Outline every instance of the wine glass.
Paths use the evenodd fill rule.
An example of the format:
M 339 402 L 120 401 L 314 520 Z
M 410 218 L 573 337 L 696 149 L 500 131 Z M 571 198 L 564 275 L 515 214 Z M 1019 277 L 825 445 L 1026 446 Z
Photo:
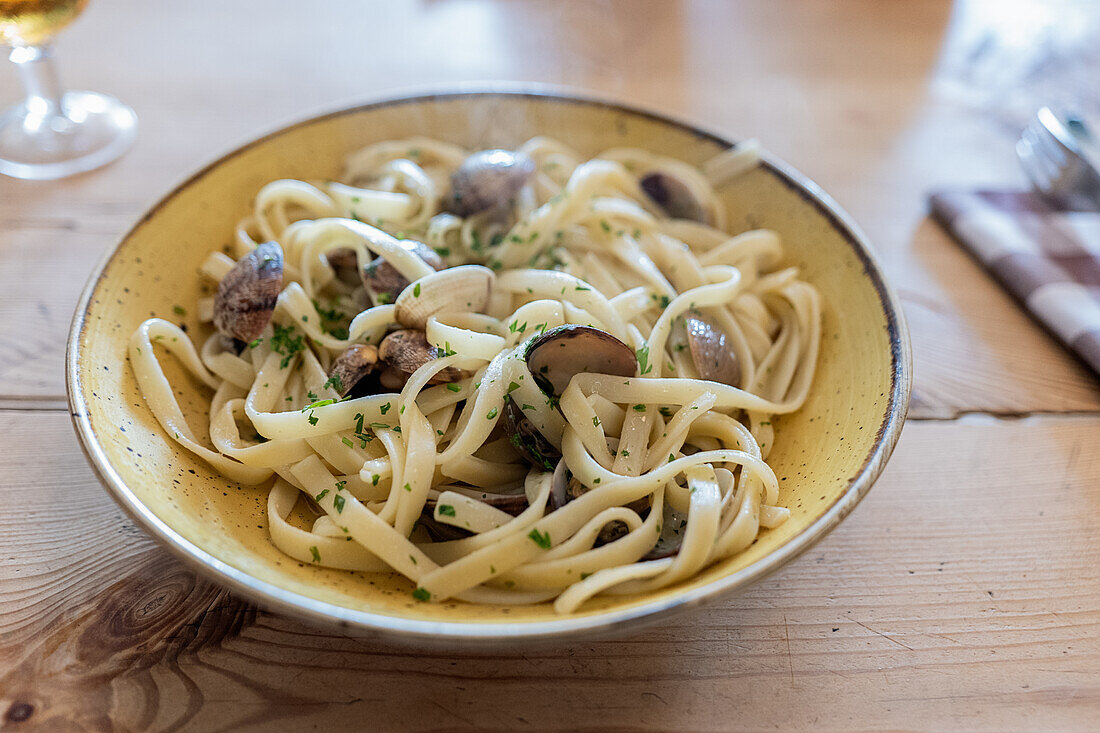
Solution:
M 21 104 L 0 112 L 0 173 L 17 178 L 42 180 L 55 179 L 94 169 L 117 158 L 131 146 L 136 132 L 136 116 L 132 109 L 111 96 L 87 91 L 61 91 L 49 43 L 54 34 L 75 19 L 84 8 L 88 0 L 0 0 L 0 46 L 11 46 L 9 58 L 17 67 L 27 96 Z

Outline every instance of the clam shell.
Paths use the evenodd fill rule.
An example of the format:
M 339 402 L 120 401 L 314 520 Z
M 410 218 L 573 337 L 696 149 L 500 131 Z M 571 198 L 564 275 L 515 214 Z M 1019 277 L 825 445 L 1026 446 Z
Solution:
M 740 362 L 729 346 L 724 332 L 713 325 L 697 311 L 689 311 L 685 316 L 686 335 L 694 365 L 701 378 L 734 386 L 740 384 L 741 372 Z
M 428 362 L 438 358 L 437 349 L 428 342 L 424 332 L 413 329 L 402 329 L 391 333 L 384 338 L 378 349 L 378 356 L 387 366 L 395 368 L 407 374 L 411 374 Z M 461 370 L 447 366 L 430 380 L 431 385 L 454 382 L 464 377 Z
M 360 381 L 376 369 L 379 358 L 378 349 L 372 345 L 355 344 L 351 346 L 338 356 L 334 362 L 328 374 L 329 378 L 334 381 L 334 387 L 341 397 L 346 397 Z
M 424 330 L 430 316 L 440 313 L 484 312 L 488 304 L 492 286 L 495 276 L 488 268 L 476 265 L 464 265 L 443 270 L 424 277 L 402 291 L 395 303 L 397 321 L 406 328 Z
M 214 325 L 221 334 L 248 343 L 260 336 L 272 316 L 283 281 L 283 251 L 277 242 L 267 242 L 261 244 L 239 260 L 220 282 L 214 300 Z
M 568 324 L 547 331 L 530 342 L 525 356 L 528 367 L 537 381 L 550 387 L 552 394 L 560 396 L 574 375 L 581 373 L 600 373 L 632 377 L 636 374 L 638 365 L 635 353 L 630 347 L 612 335 L 594 327 L 572 324 Z

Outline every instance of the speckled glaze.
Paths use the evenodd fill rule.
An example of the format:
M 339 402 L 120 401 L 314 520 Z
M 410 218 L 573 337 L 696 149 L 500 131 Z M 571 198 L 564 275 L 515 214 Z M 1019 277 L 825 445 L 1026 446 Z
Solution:
M 622 631 L 743 586 L 782 566 L 832 529 L 852 510 L 880 473 L 900 433 L 909 400 L 911 363 L 908 334 L 898 305 L 861 233 L 841 210 L 812 183 L 774 158 L 722 189 L 733 231 L 765 226 L 780 233 L 789 259 L 824 294 L 824 336 L 817 375 L 808 401 L 798 413 L 776 419 L 776 444 L 769 459 L 781 481 L 781 502 L 792 510 L 791 519 L 737 556 L 709 568 L 687 582 L 645 596 L 597 598 L 572 615 L 557 617 L 548 605 L 510 607 L 420 603 L 411 598 L 412 585 L 400 576 L 350 573 L 301 564 L 280 554 L 267 539 L 264 490 L 232 484 L 167 438 L 144 403 L 126 359 L 126 340 L 141 321 L 155 314 L 186 325 L 191 334 L 205 334 L 194 313 L 200 286 L 199 263 L 210 250 L 223 247 L 260 186 L 276 178 L 335 178 L 347 153 L 375 141 L 417 135 L 433 136 L 471 148 L 510 147 L 538 133 L 559 138 L 588 156 L 610 146 L 635 145 L 697 164 L 730 145 L 722 138 L 656 115 L 608 103 L 547 93 L 490 91 L 431 95 L 370 104 L 321 116 L 272 133 L 233 152 L 194 175 L 152 208 L 95 271 L 76 311 L 67 354 L 68 392 L 75 426 L 90 461 L 115 499 L 150 533 L 195 567 L 269 608 L 391 640 L 451 646 L 563 640 Z M 188 418 L 203 426 L 209 393 L 168 359 L 164 361 Z

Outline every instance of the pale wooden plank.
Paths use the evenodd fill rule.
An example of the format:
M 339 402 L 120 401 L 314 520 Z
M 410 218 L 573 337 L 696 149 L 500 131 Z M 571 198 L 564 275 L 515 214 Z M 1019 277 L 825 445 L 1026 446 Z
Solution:
M 182 569 L 125 519 L 97 483 L 75 449 L 66 414 L 0 411 L 0 434 L 7 436 L 0 466 L 0 533 L 4 538 L 0 575 L 0 716 L 18 702 L 34 706 L 30 721 L 45 731 L 61 720 L 91 728 L 165 729 L 185 723 L 202 730 L 259 729 L 278 720 L 285 731 L 355 723 L 379 729 L 515 729 L 664 730 L 1001 727 L 1088 728 L 1100 714 L 1100 570 L 1094 560 L 1100 529 L 1095 487 L 1100 483 L 1100 455 L 1092 449 L 1100 418 L 967 419 L 910 423 L 886 473 L 852 517 L 808 554 L 749 591 L 630 638 L 539 650 L 501 649 L 499 654 L 456 654 L 400 649 L 334 635 L 253 608 Z
M 1002 124 L 928 90 L 948 15 L 946 2 L 897 5 L 858 1 L 838 6 L 811 2 L 723 4 L 636 2 L 602 4 L 385 3 L 366 14 L 357 3 L 333 2 L 312 10 L 306 23 L 287 22 L 298 13 L 294 3 L 220 3 L 206 0 L 167 8 L 137 2 L 93 3 L 86 16 L 61 36 L 58 53 L 72 86 L 98 88 L 117 94 L 137 107 L 142 126 L 138 145 L 127 157 L 105 170 L 60 183 L 38 184 L 0 180 L 0 329 L 0 397 L 61 398 L 64 338 L 76 296 L 94 261 L 154 199 L 202 162 L 252 135 L 316 110 L 417 84 L 507 78 L 572 85 L 692 119 L 735 136 L 754 135 L 830 190 L 867 230 L 903 298 L 913 331 L 916 361 L 915 416 L 944 417 L 967 411 L 1019 412 L 1100 410 L 1098 382 L 1023 314 L 933 226 L 924 222 L 926 190 L 939 185 L 1024 185 L 1011 154 L 1011 134 Z M 0 98 L 16 97 L 14 75 L 0 76 Z M 362 35 L 367 27 L 416 28 L 414 32 Z

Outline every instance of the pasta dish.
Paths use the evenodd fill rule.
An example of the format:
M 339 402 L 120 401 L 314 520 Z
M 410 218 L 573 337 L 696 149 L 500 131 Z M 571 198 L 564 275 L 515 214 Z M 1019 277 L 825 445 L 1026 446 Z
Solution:
M 819 292 L 783 261 L 782 243 L 772 230 L 727 232 L 726 212 L 714 189 L 757 164 L 755 145 L 742 144 L 696 167 L 638 149 L 612 148 L 589 160 L 555 140 L 538 136 L 514 150 L 469 151 L 438 140 L 418 138 L 375 143 L 349 156 L 341 180 L 276 180 L 262 187 L 228 248 L 210 253 L 201 268 L 210 285 L 194 304 L 210 335 L 197 339 L 167 319 L 149 318 L 131 337 L 128 355 L 144 398 L 169 437 L 233 481 L 266 489 L 270 542 L 298 562 L 345 570 L 401 573 L 414 600 L 506 604 L 551 602 L 558 613 L 570 613 L 597 594 L 638 594 L 677 583 L 746 548 L 764 531 L 789 517 L 767 458 L 776 438 L 772 417 L 798 410 L 811 388 L 822 328 Z M 209 389 L 209 423 L 200 430 L 184 414 L 160 361 L 167 351 Z

